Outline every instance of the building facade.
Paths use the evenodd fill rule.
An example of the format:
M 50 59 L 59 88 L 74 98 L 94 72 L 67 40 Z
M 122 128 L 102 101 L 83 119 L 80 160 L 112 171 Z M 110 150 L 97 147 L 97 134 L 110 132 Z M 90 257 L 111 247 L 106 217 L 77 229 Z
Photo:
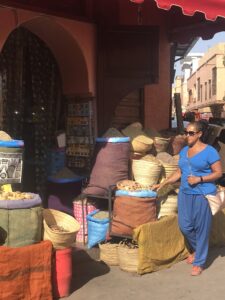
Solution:
M 205 54 L 199 61 L 199 65 L 197 69 L 193 72 L 187 80 L 187 89 L 188 95 L 187 110 L 192 111 L 196 109 L 201 113 L 211 113 L 215 117 L 223 117 L 224 113 L 225 95 L 225 43 L 220 43 L 213 47 L 208 50 Z

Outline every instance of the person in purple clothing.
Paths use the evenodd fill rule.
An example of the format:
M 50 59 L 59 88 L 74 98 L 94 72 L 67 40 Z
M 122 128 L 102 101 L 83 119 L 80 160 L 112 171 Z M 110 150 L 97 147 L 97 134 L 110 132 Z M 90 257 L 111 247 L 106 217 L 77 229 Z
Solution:
M 204 132 L 204 124 L 200 121 L 196 121 L 188 124 L 188 125 L 184 133 L 187 138 L 187 145 L 181 150 L 179 160 L 179 169 L 162 183 L 154 186 L 153 189 L 158 189 L 167 184 L 172 184 L 181 178 L 181 182 L 178 197 L 178 221 L 180 229 L 190 245 L 192 252 L 187 259 L 187 263 L 193 264 L 191 274 L 192 276 L 196 276 L 202 273 L 208 254 L 208 248 L 210 229 L 211 228 L 212 214 L 208 202 L 204 195 L 209 194 L 216 194 L 216 188 L 215 181 L 222 176 L 222 168 L 219 154 L 218 153 L 215 148 L 202 142 L 201 138 Z

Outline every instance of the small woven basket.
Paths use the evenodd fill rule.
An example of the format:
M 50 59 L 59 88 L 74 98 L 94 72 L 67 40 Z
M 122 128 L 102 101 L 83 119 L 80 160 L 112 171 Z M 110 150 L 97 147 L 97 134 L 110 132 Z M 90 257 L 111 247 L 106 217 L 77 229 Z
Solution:
M 145 153 L 152 149 L 153 141 L 152 139 L 148 137 L 143 135 L 140 135 L 136 137 L 131 141 L 133 151 L 137 153 Z
M 80 224 L 71 216 L 67 214 L 57 210 L 51 209 L 44 209 L 43 212 L 44 234 L 44 240 L 50 240 L 52 243 L 54 248 L 57 249 L 62 249 L 67 248 L 72 246 L 72 245 L 76 240 L 76 235 L 80 228 Z M 58 226 L 62 227 L 67 231 L 65 232 L 57 232 L 51 229 L 51 226 Z
M 130 249 L 127 245 L 121 244 L 119 244 L 117 249 L 118 255 L 119 266 L 121 270 L 134 273 L 137 273 L 138 267 L 138 248 Z
M 119 265 L 118 258 L 118 251 L 117 253 L 118 244 L 105 243 L 103 244 L 99 244 L 100 252 L 100 260 L 104 261 L 107 265 L 111 266 L 115 266 Z

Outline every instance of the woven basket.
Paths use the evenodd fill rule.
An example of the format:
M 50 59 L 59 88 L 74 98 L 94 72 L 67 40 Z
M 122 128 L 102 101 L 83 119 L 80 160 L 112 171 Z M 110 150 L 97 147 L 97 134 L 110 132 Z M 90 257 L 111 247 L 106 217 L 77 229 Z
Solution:
M 178 169 L 178 165 L 173 164 L 169 164 L 163 163 L 163 167 L 164 175 L 166 178 L 168 177 Z
M 173 215 L 177 214 L 177 195 L 168 195 L 167 197 L 163 198 L 158 201 L 157 202 L 159 206 L 158 209 L 158 218 L 162 217 L 163 216 Z
M 128 246 L 123 245 L 119 245 L 117 249 L 119 265 L 120 269 L 124 271 L 131 272 L 137 272 L 138 266 L 138 248 L 132 249 L 128 248 Z
M 76 235 L 80 228 L 80 224 L 71 216 L 67 214 L 57 210 L 51 209 L 44 209 L 43 211 L 43 215 L 44 221 L 43 219 L 44 227 L 44 235 L 43 239 L 46 240 L 50 240 L 52 243 L 54 248 L 57 249 L 62 249 L 67 248 L 72 246 L 72 245 L 76 240 Z M 53 225 L 56 225 L 64 228 L 67 232 L 56 232 L 49 227 Z
M 104 261 L 107 265 L 111 266 L 115 266 L 119 265 L 118 258 L 118 251 L 117 253 L 118 244 L 104 243 L 106 244 L 99 244 L 100 252 L 100 260 Z
M 154 143 L 155 149 L 157 153 L 162 152 L 166 152 L 167 149 L 170 141 L 170 138 L 155 137 L 154 139 Z
M 162 166 L 156 163 L 148 161 L 142 160 L 133 160 L 132 163 L 132 170 L 135 181 L 144 185 L 150 185 L 157 184 L 162 170 Z
M 153 141 L 152 139 L 148 137 L 143 135 L 139 135 L 133 139 L 131 143 L 132 147 L 132 150 L 137 153 L 145 153 L 152 149 Z

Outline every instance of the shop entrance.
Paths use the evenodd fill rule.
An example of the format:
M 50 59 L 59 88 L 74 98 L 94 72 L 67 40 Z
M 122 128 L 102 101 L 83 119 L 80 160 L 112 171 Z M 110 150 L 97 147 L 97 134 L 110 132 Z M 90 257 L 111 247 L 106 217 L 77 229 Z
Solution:
M 25 144 L 23 184 L 22 190 L 43 194 L 47 175 L 47 164 L 48 154 L 54 143 L 55 132 L 59 129 L 60 125 L 59 117 L 61 113 L 62 86 L 60 75 L 56 61 L 53 55 L 45 43 L 27 29 L 21 27 L 13 31 L 9 36 L 0 55 L 0 88 L 1 108 L 1 128 L 9 134 L 15 139 L 23 139 Z

